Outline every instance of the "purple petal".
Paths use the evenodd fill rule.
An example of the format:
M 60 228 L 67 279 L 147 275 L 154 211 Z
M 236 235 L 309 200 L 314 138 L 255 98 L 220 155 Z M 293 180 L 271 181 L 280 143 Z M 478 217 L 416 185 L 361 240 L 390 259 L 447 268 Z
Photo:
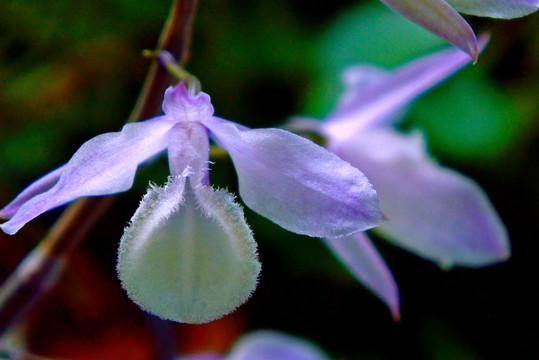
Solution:
M 539 0 L 446 0 L 460 12 L 478 16 L 483 16 L 507 19 L 525 16 L 537 11 L 539 7 Z
M 403 135 L 391 130 L 379 129 L 365 132 L 348 143 L 343 143 L 336 151 L 342 158 L 357 166 L 371 179 L 380 197 L 381 208 L 389 220 L 377 229 L 387 235 L 394 243 L 419 255 L 430 259 L 445 267 L 456 265 L 481 266 L 505 260 L 510 254 L 507 231 L 487 197 L 478 185 L 468 178 L 454 171 L 441 167 L 426 157 L 425 146 L 420 136 Z
M 360 232 L 349 236 L 335 239 L 323 238 L 324 242 L 334 253 L 340 261 L 344 264 L 357 280 L 364 284 L 388 306 L 394 318 L 399 320 L 400 316 L 398 288 L 394 279 L 390 271 L 370 240 L 365 233 Z
M 65 168 L 65 164 L 42 177 L 31 184 L 24 190 L 13 200 L 0 211 L 0 219 L 9 219 L 19 210 L 22 205 L 35 196 L 47 191 L 55 185 L 58 181 L 61 175 Z
M 362 66 L 349 68 L 344 74 L 344 78 L 347 88 L 337 108 L 323 125 L 322 131 L 332 140 L 344 141 L 354 138 L 358 132 L 368 127 L 373 127 L 389 123 L 395 120 L 395 115 L 402 111 L 404 107 L 420 95 L 429 90 L 471 62 L 470 58 L 460 50 L 453 48 L 440 51 L 413 61 L 390 72 L 384 72 L 380 70 Z M 488 40 L 488 36 L 481 36 L 480 41 L 481 50 L 485 47 Z M 369 75 L 366 73 L 371 73 L 371 80 L 365 80 Z
M 141 163 L 165 149 L 168 144 L 168 132 L 175 123 L 166 117 L 159 117 L 154 119 L 125 125 L 121 132 L 102 134 L 84 143 L 64 167 L 58 182 L 48 190 L 29 199 L 20 208 L 9 221 L 0 226 L 3 231 L 9 234 L 14 234 L 29 221 L 47 211 L 84 196 L 96 196 L 116 193 L 129 189 L 132 185 L 137 167 Z M 42 182 L 46 183 L 52 178 Z
M 329 360 L 329 357 L 314 345 L 301 339 L 273 331 L 258 331 L 243 337 L 233 348 L 230 353 L 226 358 L 228 360 Z
M 164 100 L 162 106 L 164 113 L 178 121 L 202 121 L 212 116 L 214 111 L 209 95 L 202 92 L 196 95 L 190 94 L 184 82 L 180 82 L 175 87 L 170 87 L 165 91 Z
M 256 245 L 249 228 L 244 219 L 241 207 L 234 203 L 232 195 L 223 190 L 215 190 L 201 185 L 184 192 L 185 176 L 173 177 L 164 188 L 155 187 L 148 190 L 125 232 L 120 243 L 117 270 L 123 286 L 131 299 L 144 310 L 164 319 L 195 324 L 210 322 L 231 312 L 247 300 L 256 287 L 260 266 L 257 258 Z
M 467 53 L 476 61 L 478 54 L 478 47 L 474 32 L 465 20 L 444 0 L 380 0 L 385 4 L 405 17 L 423 27 Z
M 384 218 L 380 211 L 376 194 L 366 177 L 356 169 L 321 147 L 301 137 L 280 129 L 249 129 L 228 121 L 217 118 L 213 118 L 205 123 L 214 139 L 229 152 L 238 173 L 240 194 L 245 204 L 255 211 L 290 231 L 315 237 L 340 237 L 375 226 Z

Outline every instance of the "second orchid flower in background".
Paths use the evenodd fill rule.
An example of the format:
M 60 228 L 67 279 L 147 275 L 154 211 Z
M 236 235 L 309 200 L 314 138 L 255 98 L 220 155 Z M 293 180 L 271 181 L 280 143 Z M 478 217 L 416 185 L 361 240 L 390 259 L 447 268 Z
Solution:
M 365 173 L 373 184 L 379 196 L 381 209 L 387 218 L 386 222 L 374 230 L 396 245 L 437 263 L 444 268 L 455 266 L 479 267 L 496 263 L 507 259 L 511 255 L 507 231 L 492 205 L 480 187 L 472 180 L 452 170 L 439 166 L 427 153 L 424 139 L 419 130 L 405 135 L 393 128 L 406 106 L 417 97 L 471 62 L 470 58 L 459 49 L 447 49 L 416 60 L 390 72 L 370 66 L 350 67 L 344 74 L 345 90 L 336 109 L 323 122 L 302 118 L 294 119 L 290 124 L 291 128 L 317 132 L 327 140 L 327 148 Z M 397 286 L 391 273 L 365 233 L 357 233 L 343 238 L 326 237 L 324 241 L 356 277 L 386 303 L 396 319 L 401 315 Z M 484 46 L 487 40 L 483 37 L 480 41 L 480 47 Z

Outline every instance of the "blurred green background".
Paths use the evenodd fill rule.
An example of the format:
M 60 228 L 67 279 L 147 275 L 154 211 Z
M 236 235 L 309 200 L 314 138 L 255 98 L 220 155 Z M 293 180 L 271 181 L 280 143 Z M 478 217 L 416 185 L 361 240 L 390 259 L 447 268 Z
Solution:
M 25 329 L 31 352 L 55 357 L 99 359 L 156 358 L 159 349 L 169 346 L 175 351 L 208 349 L 225 350 L 237 335 L 252 329 L 271 328 L 304 337 L 318 344 L 336 359 L 389 359 L 405 356 L 421 359 L 539 358 L 539 299 L 537 262 L 539 213 L 537 209 L 539 177 L 538 157 L 539 95 L 539 24 L 537 14 L 508 22 L 469 18 L 476 32 L 489 31 L 493 39 L 479 61 L 414 103 L 401 126 L 425 130 L 433 157 L 477 180 L 485 189 L 510 231 L 514 255 L 507 263 L 483 269 L 455 269 L 449 272 L 378 240 L 377 244 L 394 274 L 401 290 L 402 321 L 395 324 L 385 306 L 346 273 L 319 240 L 292 235 L 247 210 L 247 215 L 258 242 L 263 271 L 259 286 L 251 300 L 232 316 L 207 326 L 170 326 L 144 316 L 126 297 L 115 277 L 116 248 L 125 225 L 133 213 L 150 180 L 161 184 L 167 177 L 167 162 L 161 158 L 140 171 L 133 190 L 121 195 L 75 256 L 78 260 L 51 295 L 47 296 L 32 314 Z M 150 62 L 140 52 L 154 48 L 171 3 L 166 0 L 53 1 L 0 1 L 0 203 L 5 204 L 32 180 L 66 161 L 84 141 L 103 132 L 120 130 L 133 106 Z M 292 115 L 301 114 L 321 118 L 331 110 L 341 90 L 340 73 L 348 64 L 369 63 L 389 68 L 448 45 L 441 40 L 400 17 L 376 1 L 240 0 L 200 0 L 193 36 L 191 56 L 187 68 L 201 79 L 204 92 L 210 93 L 217 115 L 254 127 L 279 126 Z M 15 238 L 0 234 L 0 272 L 4 279 L 47 230 L 61 211 L 56 210 L 31 222 Z M 211 174 L 214 183 L 237 191 L 236 179 L 228 158 L 217 159 Z M 171 336 L 155 336 L 163 330 Z

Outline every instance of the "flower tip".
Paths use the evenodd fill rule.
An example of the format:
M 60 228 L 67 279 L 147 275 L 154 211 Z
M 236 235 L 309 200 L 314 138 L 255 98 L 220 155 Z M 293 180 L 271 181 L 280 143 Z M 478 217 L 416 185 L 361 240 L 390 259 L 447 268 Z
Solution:
M 388 297 L 384 299 L 383 300 L 388 307 L 390 311 L 391 317 L 392 317 L 394 322 L 400 322 L 401 318 L 400 305 L 400 298 L 398 294 L 398 289 L 393 296 Z
M 508 234 L 506 228 L 501 228 L 497 234 L 488 238 L 484 240 L 485 245 L 483 249 L 483 256 L 478 257 L 478 258 L 474 264 L 471 264 L 471 266 L 476 267 L 481 267 L 494 265 L 502 263 L 508 260 L 511 256 L 511 247 Z
M 6 222 L 1 225 L 0 224 L 0 229 L 5 233 L 9 235 L 13 235 L 16 234 L 21 227 L 22 226 L 10 226 L 9 222 L 10 221 Z
M 479 52 L 481 52 L 485 49 L 486 45 L 490 42 L 491 36 L 490 32 L 483 32 L 478 38 L 478 42 Z
M 439 261 L 438 264 L 439 268 L 446 273 L 450 271 L 455 267 L 455 263 L 454 262 L 446 261 Z
M 400 310 L 398 308 L 395 308 L 391 309 L 391 315 L 392 317 L 394 322 L 398 323 L 401 321 L 401 317 Z
M 478 56 L 482 53 L 488 44 L 490 40 L 491 36 L 489 32 L 483 32 L 479 37 L 476 43 L 477 47 L 475 56 L 476 57 L 472 56 L 473 61 L 473 65 L 475 65 L 476 64 L 478 60 Z
M 494 255 L 492 259 L 491 264 L 495 264 L 507 261 L 511 256 L 512 255 L 510 243 L 507 239 L 504 239 L 504 241 L 500 241 L 499 246 L 498 252 Z
M 480 53 L 481 52 L 477 37 L 471 28 L 465 22 L 466 26 L 463 30 L 464 33 L 460 33 L 458 37 L 454 38 L 446 38 L 446 40 L 470 56 L 474 65 L 477 61 Z
M 473 42 L 468 44 L 468 49 L 465 51 L 471 56 L 473 65 L 474 65 L 477 63 L 479 55 L 480 52 L 479 47 L 477 40 L 475 38 Z

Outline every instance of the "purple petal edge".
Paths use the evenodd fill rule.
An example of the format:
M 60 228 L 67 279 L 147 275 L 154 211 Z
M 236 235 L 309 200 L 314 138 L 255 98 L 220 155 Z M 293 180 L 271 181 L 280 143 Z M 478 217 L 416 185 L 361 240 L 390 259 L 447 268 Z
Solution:
M 9 219 L 29 200 L 35 196 L 47 191 L 53 187 L 58 181 L 66 166 L 65 164 L 60 167 L 52 171 L 31 184 L 17 196 L 0 211 L 0 219 Z
M 383 219 L 378 203 L 377 195 L 367 178 L 358 170 L 325 149 L 304 138 L 280 129 L 249 129 L 235 123 L 214 117 L 211 121 L 204 122 L 210 130 L 210 135 L 229 152 L 238 174 L 240 195 L 247 206 L 286 229 L 297 233 L 315 237 L 340 237 L 378 225 Z
M 378 252 L 368 237 L 365 233 L 357 233 L 350 236 L 335 239 L 325 238 L 323 240 L 326 245 L 330 248 L 335 255 L 347 268 L 354 277 L 368 288 L 387 305 L 394 319 L 399 321 L 400 317 L 400 304 L 397 284 L 396 283 L 391 272 Z
M 407 105 L 419 96 L 448 78 L 466 65 L 470 64 L 471 60 L 465 53 L 455 48 L 449 48 L 417 59 L 390 72 L 386 72 L 384 76 L 377 75 L 378 80 L 363 86 L 354 86 L 353 82 L 347 81 L 349 85 L 339 107 L 330 114 L 328 118 L 321 126 L 321 130 L 329 139 L 342 142 L 351 139 L 366 128 L 390 124 L 399 118 L 395 116 Z M 488 34 L 482 34 L 479 39 L 479 44 L 481 52 L 485 48 L 489 40 Z
M 102 134 L 91 139 L 82 145 L 64 167 L 58 180 L 51 188 L 28 199 L 8 221 L 0 225 L 0 229 L 9 235 L 14 234 L 28 222 L 45 212 L 81 197 L 106 195 L 121 192 L 129 189 L 132 185 L 138 165 L 164 150 L 168 145 L 168 132 L 174 124 L 168 117 L 163 116 L 137 123 L 131 123 L 124 126 L 120 132 Z
M 507 230 L 485 193 L 474 181 L 450 169 L 440 166 L 428 158 L 423 140 L 418 134 L 405 135 L 389 129 L 374 129 L 364 133 L 342 146 L 338 151 L 339 155 L 357 166 L 371 179 L 379 194 L 381 207 L 389 220 L 374 230 L 382 232 L 391 242 L 434 262 L 445 268 L 456 266 L 479 267 L 498 263 L 507 259 L 510 255 L 510 246 Z
M 380 0 L 385 4 L 405 17 L 428 30 L 462 50 L 471 56 L 474 62 L 477 61 L 479 51 L 476 37 L 473 31 L 469 25 L 456 10 L 443 0 Z

